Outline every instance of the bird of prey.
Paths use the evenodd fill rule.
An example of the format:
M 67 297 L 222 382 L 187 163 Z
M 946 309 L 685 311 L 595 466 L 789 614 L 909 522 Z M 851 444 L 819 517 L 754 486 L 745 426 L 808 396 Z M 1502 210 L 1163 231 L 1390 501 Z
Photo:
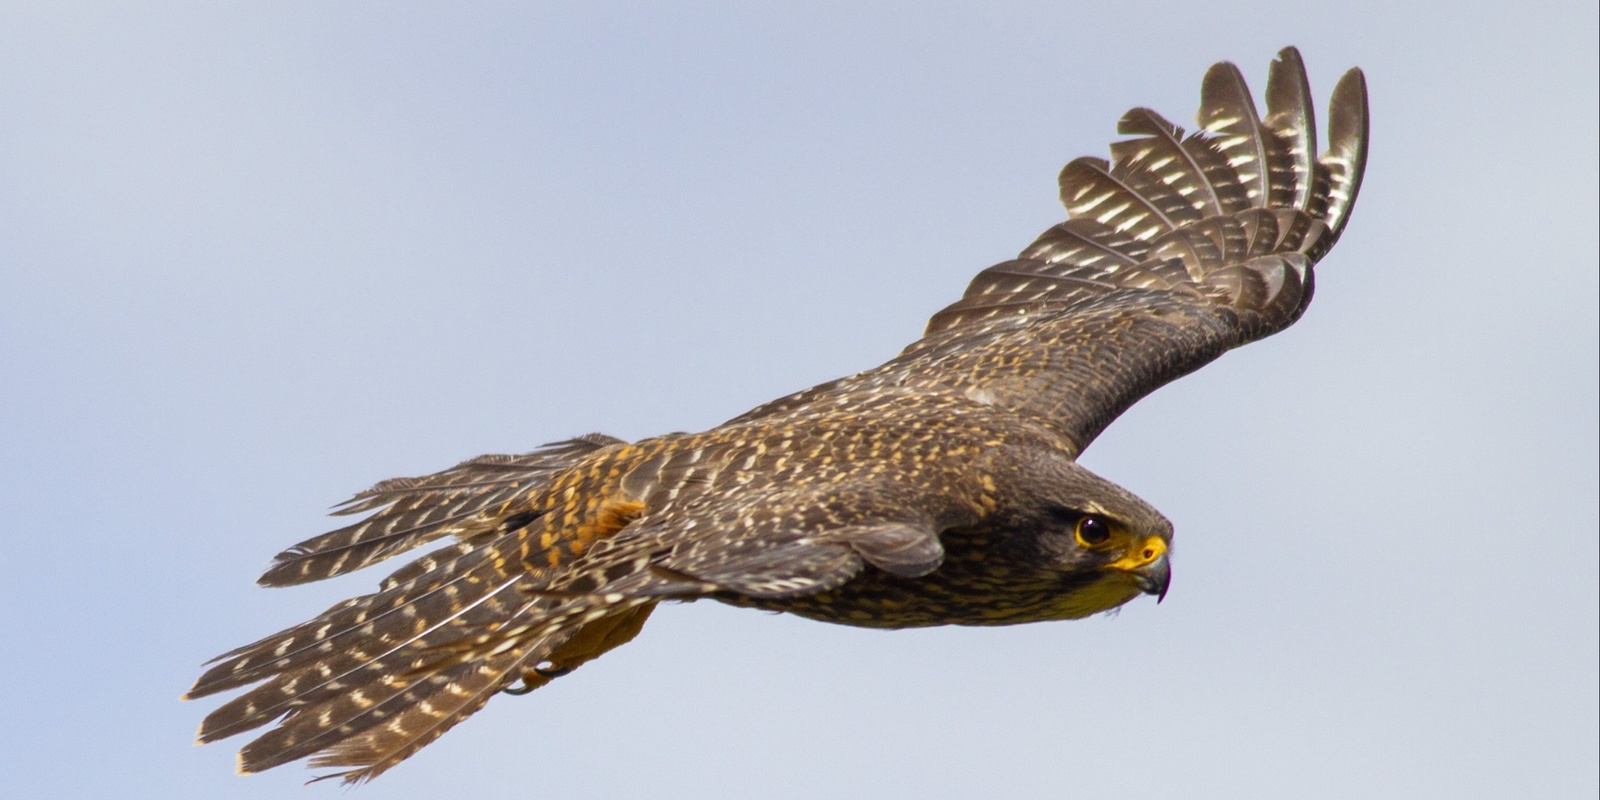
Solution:
M 1146 107 L 1123 115 L 1109 159 L 1082 157 L 1066 165 L 1058 182 L 1069 219 L 1047 230 L 1015 258 L 980 271 L 962 298 L 933 316 L 923 336 L 886 364 L 775 400 L 709 430 L 628 442 L 595 433 L 522 454 L 481 456 L 429 476 L 382 481 L 335 510 L 367 518 L 283 550 L 258 582 L 267 586 L 293 585 L 344 574 L 436 540 L 449 540 L 386 577 L 375 592 L 346 600 L 313 619 L 219 656 L 185 696 L 192 699 L 259 683 L 206 716 L 198 735 L 205 743 L 277 723 L 241 750 L 239 770 L 252 773 L 303 758 L 354 783 L 388 770 L 502 693 L 529 692 L 634 638 L 659 602 L 708 599 L 856 626 L 996 625 L 1080 618 L 1168 589 L 1172 524 L 1148 503 L 1075 463 L 1103 428 L 1142 396 L 1239 346 L 1285 329 L 1312 300 L 1313 266 L 1339 238 L 1358 193 L 1368 147 L 1365 78 L 1352 68 L 1331 95 L 1327 150 L 1319 153 L 1309 86 L 1299 53 L 1288 47 L 1270 66 L 1263 117 L 1236 66 L 1219 62 L 1204 75 L 1196 131 L 1189 134 Z

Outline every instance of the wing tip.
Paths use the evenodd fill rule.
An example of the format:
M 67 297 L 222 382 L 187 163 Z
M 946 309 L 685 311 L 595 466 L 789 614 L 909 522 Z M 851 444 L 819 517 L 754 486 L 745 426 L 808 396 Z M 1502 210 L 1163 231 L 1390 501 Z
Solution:
M 1274 68 L 1282 64 L 1282 68 L 1293 70 L 1303 75 L 1305 71 L 1303 58 L 1297 46 L 1287 45 L 1278 51 L 1273 62 Z
M 320 578 L 307 575 L 310 565 L 304 558 L 284 559 L 279 557 L 255 581 L 256 585 L 263 588 L 280 588 L 308 583 Z
M 311 568 L 316 563 L 315 554 L 306 554 L 290 555 L 288 550 L 274 558 L 273 562 L 255 581 L 256 585 L 263 588 L 280 588 L 314 582 L 332 576 L 313 573 Z
M 1288 46 L 1281 49 L 1269 66 L 1267 88 L 1269 113 L 1292 110 L 1309 112 L 1311 108 L 1308 74 L 1302 56 L 1296 47 Z M 1295 109 L 1281 107 L 1282 100 L 1294 103 Z
M 1151 108 L 1141 106 L 1129 109 L 1118 121 L 1117 132 L 1122 135 L 1162 135 L 1182 137 L 1182 129 L 1167 120 L 1163 115 Z
M 1342 186 L 1338 190 L 1342 195 L 1329 204 L 1327 224 L 1335 242 L 1344 229 L 1362 184 L 1368 153 L 1370 130 L 1369 96 L 1364 73 L 1358 66 L 1345 72 L 1337 82 L 1329 100 L 1329 149 L 1319 160 L 1339 168 Z
M 1300 121 L 1308 118 L 1314 113 L 1308 75 L 1304 62 L 1297 48 L 1290 46 L 1279 51 L 1276 58 L 1269 65 L 1266 93 L 1269 116 L 1286 115 Z M 1314 127 L 1307 131 L 1314 134 Z
M 1266 89 L 1267 116 L 1264 122 L 1288 148 L 1288 157 L 1292 166 L 1292 195 L 1289 199 L 1294 208 L 1304 211 L 1310 208 L 1315 188 L 1315 163 L 1318 153 L 1315 111 L 1307 71 L 1297 47 L 1289 46 L 1281 49 L 1269 67 Z
M 1251 122 L 1258 118 L 1252 95 L 1242 72 L 1234 62 L 1224 60 L 1214 63 L 1207 71 L 1202 80 L 1201 93 L 1202 99 L 1196 122 L 1201 129 L 1216 133 L 1226 130 L 1227 126 L 1236 123 L 1238 117 L 1247 115 Z
M 1330 147 L 1340 147 L 1343 142 L 1352 140 L 1364 156 L 1369 132 L 1369 105 L 1368 90 L 1364 72 L 1360 67 L 1352 67 L 1343 74 L 1336 84 L 1330 98 Z

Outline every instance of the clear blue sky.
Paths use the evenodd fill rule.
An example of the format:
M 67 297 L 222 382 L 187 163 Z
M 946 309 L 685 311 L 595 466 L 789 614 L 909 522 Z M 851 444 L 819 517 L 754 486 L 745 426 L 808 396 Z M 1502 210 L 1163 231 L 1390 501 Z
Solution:
M 504 698 L 356 796 L 387 798 L 1595 797 L 1597 787 L 1597 597 L 1597 25 L 1595 4 L 943 3 L 685 6 L 604 4 L 98 4 L 38 2 L 0 8 L 0 530 L 5 530 L 0 793 L 8 797 L 345 797 L 297 765 L 246 779 L 232 775 L 234 742 L 194 749 L 190 735 L 213 701 L 178 703 L 202 661 L 372 586 L 378 573 L 293 591 L 252 585 L 274 551 L 324 529 L 323 509 L 375 481 L 595 430 L 627 437 L 708 427 L 772 397 L 876 364 L 894 353 L 982 267 L 1009 257 L 1061 216 L 1054 175 L 1073 156 L 1104 153 L 1123 109 L 1146 104 L 1187 122 L 1209 63 L 1234 59 L 1258 88 L 1278 47 L 1300 45 L 1320 104 L 1346 67 L 1365 67 L 1372 91 L 1372 154 L 1366 183 L 1345 239 L 1319 269 L 1316 301 L 1300 324 L 1158 392 L 1115 424 L 1083 460 L 1160 507 L 1178 526 L 1174 585 L 1164 605 L 1138 600 L 1115 617 L 991 630 L 861 631 L 706 604 L 662 608 L 637 642 L 527 698 Z

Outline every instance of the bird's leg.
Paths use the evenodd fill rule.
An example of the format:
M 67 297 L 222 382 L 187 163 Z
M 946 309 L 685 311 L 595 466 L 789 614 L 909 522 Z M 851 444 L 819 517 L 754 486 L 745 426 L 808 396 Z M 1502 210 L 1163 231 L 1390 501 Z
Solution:
M 631 641 L 640 631 L 656 604 L 652 602 L 618 614 L 609 615 L 586 625 L 547 658 L 522 675 L 520 686 L 503 688 L 501 692 L 515 696 L 524 695 L 547 684 L 554 679 L 565 675 L 587 662 L 616 647 Z

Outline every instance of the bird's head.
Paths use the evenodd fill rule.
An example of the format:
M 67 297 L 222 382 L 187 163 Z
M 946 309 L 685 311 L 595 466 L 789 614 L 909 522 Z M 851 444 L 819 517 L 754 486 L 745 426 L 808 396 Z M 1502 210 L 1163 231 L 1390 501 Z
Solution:
M 1064 457 L 1032 459 L 1031 468 L 1014 473 L 1005 522 L 1050 570 L 1060 574 L 1064 584 L 1061 617 L 1076 618 L 1115 608 L 1142 593 L 1164 598 L 1171 580 L 1170 559 L 1173 525 L 1160 512 L 1132 493 Z

